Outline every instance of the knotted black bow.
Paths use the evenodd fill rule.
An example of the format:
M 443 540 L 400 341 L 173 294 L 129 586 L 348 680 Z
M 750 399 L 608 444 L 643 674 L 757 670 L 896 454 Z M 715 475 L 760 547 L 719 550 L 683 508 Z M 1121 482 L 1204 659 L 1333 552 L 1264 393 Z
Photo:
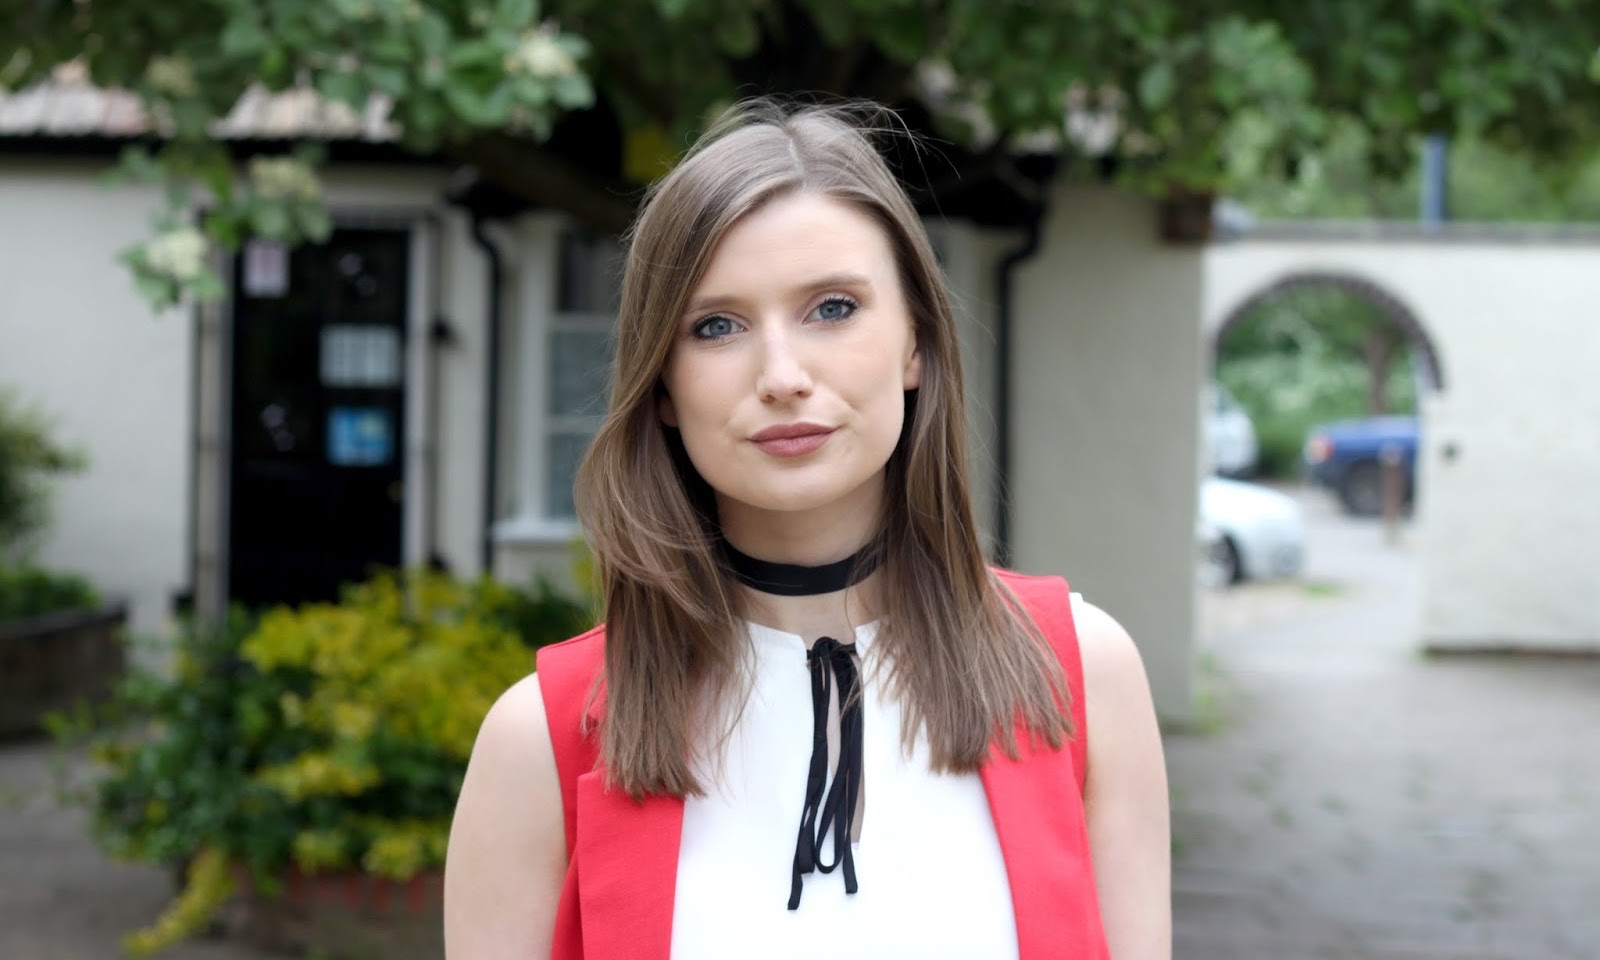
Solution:
M 828 637 L 820 638 L 807 655 L 813 695 L 814 725 L 813 749 L 809 769 L 805 802 L 794 860 L 789 910 L 797 910 L 802 894 L 802 877 L 816 870 L 826 874 L 843 864 L 846 893 L 853 894 L 858 890 L 851 846 L 851 832 L 859 799 L 862 770 L 863 737 L 858 675 L 853 657 L 855 646 Z M 836 679 L 840 706 L 840 751 L 837 768 L 825 801 L 823 797 L 828 751 L 827 728 L 831 692 Z M 821 851 L 830 828 L 833 833 L 834 856 L 831 863 L 822 862 Z

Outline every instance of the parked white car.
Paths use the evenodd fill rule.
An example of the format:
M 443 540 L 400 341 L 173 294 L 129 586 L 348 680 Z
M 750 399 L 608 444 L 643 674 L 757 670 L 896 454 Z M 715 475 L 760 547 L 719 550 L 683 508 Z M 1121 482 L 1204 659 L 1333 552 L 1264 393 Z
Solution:
M 1302 509 L 1292 497 L 1260 485 L 1212 476 L 1202 480 L 1199 499 L 1199 533 L 1202 556 L 1201 579 L 1207 586 L 1218 587 L 1247 580 L 1295 577 L 1303 571 L 1305 551 L 1305 527 Z
M 1203 401 L 1205 415 L 1203 435 L 1212 471 L 1223 476 L 1246 477 L 1255 471 L 1259 454 L 1258 441 L 1250 417 L 1221 383 L 1213 381 L 1207 388 Z

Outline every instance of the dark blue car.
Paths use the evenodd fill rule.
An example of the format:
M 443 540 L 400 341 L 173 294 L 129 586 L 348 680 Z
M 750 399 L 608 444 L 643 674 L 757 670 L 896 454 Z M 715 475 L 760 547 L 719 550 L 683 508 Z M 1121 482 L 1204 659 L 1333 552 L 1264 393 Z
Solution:
M 1360 516 L 1375 516 L 1381 513 L 1384 504 L 1381 459 L 1385 450 L 1393 450 L 1401 465 L 1403 503 L 1409 507 L 1414 493 L 1415 464 L 1420 425 L 1416 416 L 1382 416 L 1336 422 L 1316 427 L 1310 431 L 1304 449 L 1304 459 L 1308 476 L 1313 482 L 1330 490 L 1337 496 L 1348 513 Z

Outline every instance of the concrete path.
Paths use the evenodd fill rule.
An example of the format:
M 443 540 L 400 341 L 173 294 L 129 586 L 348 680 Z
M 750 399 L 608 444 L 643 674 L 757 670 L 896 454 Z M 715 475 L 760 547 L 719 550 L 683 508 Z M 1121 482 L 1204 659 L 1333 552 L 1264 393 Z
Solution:
M 1169 735 L 1167 747 L 1174 793 L 1176 958 L 1184 960 L 1600 960 L 1600 662 L 1580 660 L 1423 659 L 1413 652 L 1417 573 L 1410 550 L 1386 548 L 1375 525 L 1344 522 L 1316 496 L 1306 497 L 1312 520 L 1309 585 L 1265 585 L 1207 594 L 1202 605 L 1208 634 L 1200 665 L 1209 696 L 1200 732 Z M 120 934 L 154 918 L 173 890 L 167 874 L 152 868 L 111 863 L 90 842 L 82 815 L 53 802 L 48 744 L 0 744 L 0 960 L 114 960 Z M 197 940 L 165 955 L 172 960 L 265 960 L 267 955 L 235 943 Z
M 175 892 L 170 875 L 156 868 L 111 862 L 89 839 L 87 819 L 77 808 L 63 808 L 56 801 L 55 752 L 47 742 L 0 744 L 0 960 L 114 960 L 122 956 L 117 944 L 122 934 L 152 922 Z M 167 960 L 259 960 L 267 955 L 233 944 L 198 939 L 162 955 Z
M 1200 658 L 1208 696 L 1199 733 L 1168 736 L 1167 747 L 1174 794 L 1176 956 L 1182 960 L 1357 958 L 1364 960 L 1546 960 L 1600 956 L 1600 661 L 1577 659 L 1425 658 L 1415 652 L 1418 572 L 1409 546 L 1387 547 L 1377 525 L 1343 520 L 1320 497 L 1302 494 L 1311 522 L 1308 585 L 1263 585 L 1208 595 L 1201 604 L 1209 634 Z

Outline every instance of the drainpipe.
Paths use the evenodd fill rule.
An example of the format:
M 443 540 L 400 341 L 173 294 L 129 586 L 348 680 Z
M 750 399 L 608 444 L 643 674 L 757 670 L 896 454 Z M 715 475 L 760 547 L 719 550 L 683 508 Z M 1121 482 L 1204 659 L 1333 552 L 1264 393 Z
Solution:
M 425 513 L 426 565 L 436 572 L 449 572 L 450 568 L 440 548 L 440 502 L 439 487 L 441 475 L 442 411 L 442 352 L 456 346 L 458 342 L 454 329 L 442 313 L 435 309 L 428 336 L 428 406 L 425 412 L 426 429 L 429 440 L 428 453 L 425 468 L 427 472 Z
M 994 402 L 997 437 L 996 474 L 995 561 L 999 566 L 1010 567 L 1013 557 L 1010 480 L 1013 466 L 1011 379 L 1014 334 L 1012 320 L 1014 270 L 1038 252 L 1047 205 L 1048 190 L 1054 177 L 1055 168 L 1053 162 L 1041 175 L 1028 178 L 1036 184 L 1037 192 L 1027 220 L 1022 244 L 1001 259 L 996 267 L 997 315 L 996 331 L 997 353 Z
M 1448 218 L 1448 156 L 1449 136 L 1435 132 L 1424 139 L 1421 160 L 1420 207 L 1419 216 L 1423 225 L 1430 228 L 1439 228 Z
M 479 210 L 466 205 L 470 218 L 470 233 L 475 243 L 483 252 L 488 264 L 489 288 L 487 317 L 488 333 L 485 376 L 486 384 L 485 443 L 481 556 L 481 573 L 492 577 L 495 547 L 493 529 L 496 518 L 496 503 L 498 495 L 500 399 L 500 359 L 503 321 L 503 285 L 504 267 L 501 253 L 485 231 L 486 219 Z

